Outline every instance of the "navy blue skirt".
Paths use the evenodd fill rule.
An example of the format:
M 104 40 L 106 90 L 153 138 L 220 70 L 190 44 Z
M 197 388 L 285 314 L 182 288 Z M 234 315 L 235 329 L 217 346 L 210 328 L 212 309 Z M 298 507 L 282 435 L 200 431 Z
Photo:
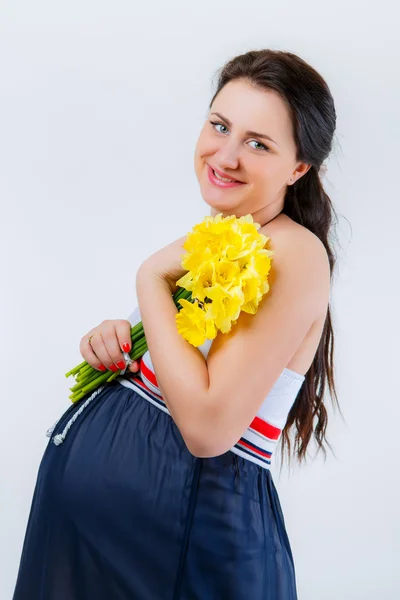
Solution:
M 296 600 L 295 569 L 281 507 L 271 472 L 231 452 L 212 458 L 197 458 L 189 452 L 173 419 L 132 389 L 113 381 L 104 388 L 79 416 L 61 445 L 54 445 L 52 436 L 47 446 L 40 465 L 26 532 L 13 600 L 249 600 Z M 58 434 L 86 399 L 68 407 L 55 427 L 54 434 Z

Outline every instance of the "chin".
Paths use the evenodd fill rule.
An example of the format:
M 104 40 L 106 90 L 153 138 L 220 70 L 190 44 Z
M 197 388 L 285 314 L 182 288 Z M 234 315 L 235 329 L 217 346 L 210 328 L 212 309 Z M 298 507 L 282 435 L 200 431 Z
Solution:
M 213 198 L 206 194 L 204 194 L 203 199 L 206 204 L 217 212 L 225 212 L 236 209 L 238 205 L 238 202 L 234 202 L 226 198 Z
M 218 189 L 209 182 L 207 175 L 203 172 L 198 179 L 200 187 L 200 191 L 203 199 L 206 204 L 217 213 L 222 212 L 226 217 L 230 214 L 235 214 L 239 207 L 245 203 L 245 198 L 246 194 L 237 194 L 237 189 L 225 190 Z
M 244 198 L 242 194 L 238 194 L 232 193 L 228 190 L 211 189 L 207 186 L 200 190 L 205 203 L 211 207 L 217 210 L 227 210 L 239 207 L 244 202 Z

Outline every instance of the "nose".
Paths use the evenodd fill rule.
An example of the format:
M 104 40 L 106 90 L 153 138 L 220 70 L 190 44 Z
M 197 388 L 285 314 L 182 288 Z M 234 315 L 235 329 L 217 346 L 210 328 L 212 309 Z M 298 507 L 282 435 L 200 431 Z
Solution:
M 230 140 L 226 140 L 215 154 L 215 157 L 219 167 L 222 168 L 233 169 L 237 169 L 239 165 L 239 150 L 238 143 L 231 139 Z

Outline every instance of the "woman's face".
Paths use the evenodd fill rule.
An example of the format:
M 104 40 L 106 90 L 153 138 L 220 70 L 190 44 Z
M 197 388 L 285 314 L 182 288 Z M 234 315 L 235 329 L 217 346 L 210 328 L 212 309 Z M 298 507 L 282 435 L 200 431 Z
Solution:
M 221 212 L 225 217 L 233 214 L 238 217 L 252 213 L 254 221 L 263 225 L 271 220 L 282 211 L 286 189 L 290 178 L 297 180 L 308 170 L 309 165 L 295 161 L 296 149 L 288 110 L 284 102 L 275 92 L 256 89 L 244 80 L 234 80 L 225 85 L 215 99 L 202 129 L 196 145 L 194 158 L 196 174 L 204 201 L 211 207 L 211 216 Z M 242 182 L 229 187 L 218 181 L 212 173 L 212 169 L 216 169 L 227 177 Z M 255 134 L 254 132 L 270 137 L 274 141 Z

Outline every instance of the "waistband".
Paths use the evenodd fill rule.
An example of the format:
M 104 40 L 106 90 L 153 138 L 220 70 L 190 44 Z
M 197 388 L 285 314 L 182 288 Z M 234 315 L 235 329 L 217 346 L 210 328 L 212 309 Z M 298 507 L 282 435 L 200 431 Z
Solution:
M 252 462 L 265 469 L 270 469 L 272 452 L 280 435 L 281 430 L 269 424 L 259 417 L 256 416 L 247 430 L 234 446 L 228 450 L 241 457 Z M 128 378 L 123 376 L 117 377 L 114 381 L 134 391 L 146 400 L 164 412 L 171 416 L 162 396 L 149 389 L 149 387 L 138 377 L 133 375 Z M 80 406 L 74 413 L 68 421 L 62 431 L 53 437 L 53 443 L 57 446 L 61 445 L 64 441 L 71 427 L 90 403 L 100 394 L 107 384 L 104 384 L 94 391 Z M 46 432 L 47 437 L 51 438 L 54 430 L 61 418 L 61 417 Z
M 268 431 L 269 437 L 265 435 L 267 432 L 256 431 L 257 420 L 262 421 L 256 417 L 253 430 L 251 426 L 235 445 L 229 450 L 239 456 L 256 464 L 265 469 L 270 469 L 272 452 L 272 446 L 276 445 L 276 441 L 280 434 L 280 430 L 270 426 Z M 113 380 L 124 386 L 133 390 L 146 400 L 162 411 L 171 416 L 162 396 L 156 393 L 147 386 L 139 377 L 132 376 L 126 377 L 120 376 Z M 269 448 L 265 447 L 269 444 Z

